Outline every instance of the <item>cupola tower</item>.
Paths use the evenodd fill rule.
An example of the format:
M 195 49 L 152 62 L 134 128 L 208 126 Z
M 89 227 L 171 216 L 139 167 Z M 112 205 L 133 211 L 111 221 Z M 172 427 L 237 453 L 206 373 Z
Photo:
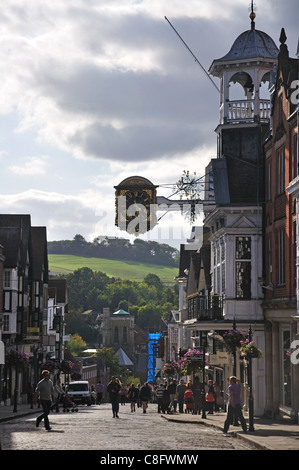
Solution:
M 214 180 L 218 175 L 222 182 L 217 188 L 222 191 L 218 196 L 218 200 L 227 203 L 257 203 L 263 201 L 263 166 L 262 143 L 269 128 L 271 105 L 269 87 L 273 83 L 278 53 L 278 49 L 271 37 L 264 32 L 256 29 L 255 24 L 255 14 L 252 4 L 250 16 L 250 29 L 239 35 L 226 55 L 213 61 L 209 70 L 210 74 L 220 79 L 220 120 L 216 130 L 218 141 L 217 159 L 222 159 L 222 163 L 213 163 Z M 215 200 L 217 195 L 215 190 Z

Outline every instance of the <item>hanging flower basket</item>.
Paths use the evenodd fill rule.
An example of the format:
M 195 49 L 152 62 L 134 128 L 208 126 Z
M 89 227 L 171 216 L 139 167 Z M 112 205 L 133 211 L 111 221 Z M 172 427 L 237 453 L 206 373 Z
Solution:
M 263 355 L 261 350 L 255 345 L 253 341 L 250 342 L 249 339 L 245 339 L 247 340 L 241 342 L 240 349 L 240 354 L 247 359 L 252 358 L 259 358 L 257 359 L 263 358 Z
M 242 332 L 239 330 L 232 330 L 225 332 L 223 335 L 223 339 L 225 343 L 226 347 L 229 352 L 234 353 L 236 349 L 236 348 L 240 348 L 241 342 L 246 340 L 246 334 Z
M 6 365 L 14 366 L 20 369 L 21 370 L 25 370 L 28 368 L 29 364 L 29 358 L 28 354 L 20 352 L 21 351 L 15 350 L 10 350 L 10 351 L 6 353 L 5 360 Z
M 72 373 L 71 372 L 74 366 L 74 363 L 72 361 L 62 360 L 59 365 L 59 367 L 60 371 L 66 374 Z
M 163 370 L 163 374 L 168 377 L 173 377 L 181 373 L 181 362 L 176 361 L 172 361 L 168 363 L 165 363 Z
M 187 358 L 187 359 L 191 357 L 196 359 L 196 358 L 200 361 L 202 360 L 203 352 L 196 349 L 192 349 L 194 350 L 189 350 L 185 353 L 183 357 Z
M 44 370 L 49 370 L 47 371 L 54 373 L 52 372 L 56 371 L 54 370 L 59 368 L 59 362 L 57 361 L 52 360 L 48 360 L 44 363 L 43 364 L 41 369 Z
M 190 375 L 195 372 L 197 372 L 203 368 L 203 352 L 196 349 L 193 350 L 190 350 L 185 353 L 181 361 L 182 365 L 182 373 L 185 375 Z

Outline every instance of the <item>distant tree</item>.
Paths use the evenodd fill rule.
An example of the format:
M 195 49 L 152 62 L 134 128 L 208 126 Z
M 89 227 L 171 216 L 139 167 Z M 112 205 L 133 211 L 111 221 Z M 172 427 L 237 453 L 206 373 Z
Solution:
M 138 310 L 136 323 L 143 329 L 152 328 L 159 329 L 161 315 L 159 306 L 152 303 L 150 303 L 140 307 Z
M 65 240 L 48 242 L 48 250 L 49 254 L 71 254 L 79 256 L 96 257 L 100 257 L 112 259 L 133 260 L 143 263 L 153 263 L 165 266 L 178 266 L 179 255 L 179 251 L 175 248 L 168 245 L 152 241 L 145 241 L 137 238 L 132 245 L 129 239 L 98 236 L 91 242 L 87 242 L 81 234 L 76 234 L 72 240 Z
M 76 270 L 72 273 L 68 274 L 66 278 L 69 290 L 69 302 L 70 308 L 83 311 L 91 309 L 97 309 L 97 305 L 98 297 L 109 283 L 114 281 L 105 274 L 106 273 L 92 271 L 90 268 L 85 267 Z
M 99 272 L 94 272 L 88 268 L 82 268 L 66 276 L 69 289 L 69 305 L 70 309 L 66 316 L 66 334 L 73 334 L 77 333 L 87 342 L 98 342 L 98 330 L 94 327 L 91 315 L 82 315 L 80 312 L 91 310 L 98 312 L 102 312 L 103 308 L 109 307 L 111 311 L 115 311 L 119 309 L 123 309 L 134 315 L 136 324 L 145 329 L 154 327 L 158 328 L 160 319 L 168 316 L 171 310 L 176 310 L 178 307 L 178 291 L 177 286 L 169 287 L 165 287 L 158 276 L 154 274 L 149 274 L 145 277 L 143 282 L 127 280 L 117 280 L 109 278 L 106 274 Z
M 119 375 L 120 372 L 120 368 L 118 359 L 113 348 L 102 347 L 98 349 L 95 355 L 96 358 L 101 360 L 105 363 L 106 367 L 109 367 L 111 376 L 116 375 L 114 376 Z
M 128 376 L 126 379 L 126 384 L 127 386 L 131 386 L 132 382 L 136 388 L 140 382 L 141 384 L 141 382 L 140 378 L 132 376 Z
M 82 235 L 78 234 L 74 236 L 74 241 L 77 245 L 82 246 L 86 244 L 86 240 L 85 239 Z
M 81 337 L 88 343 L 97 341 L 99 333 L 99 331 L 90 324 L 88 322 L 88 316 L 87 318 L 80 313 L 74 310 L 71 310 L 65 314 L 66 330 L 66 334 L 74 335 L 77 334 Z
M 156 274 L 153 274 L 149 273 L 149 274 L 145 276 L 144 280 L 147 285 L 150 286 L 155 286 L 158 291 L 162 291 L 164 287 L 163 284 L 160 279 Z
M 86 349 L 87 345 L 86 343 L 79 334 L 75 334 L 70 336 L 70 339 L 67 344 L 67 348 L 72 355 L 75 356 L 80 356 L 84 349 Z
M 119 302 L 118 306 L 118 310 L 123 310 L 129 312 L 129 302 L 127 300 L 123 300 Z

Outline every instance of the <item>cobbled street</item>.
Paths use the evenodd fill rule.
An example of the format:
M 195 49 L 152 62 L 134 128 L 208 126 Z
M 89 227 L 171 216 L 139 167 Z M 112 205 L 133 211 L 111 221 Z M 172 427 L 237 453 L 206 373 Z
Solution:
M 27 417 L 15 419 L 1 424 L 1 442 L 2 450 L 108 450 L 112 451 L 145 450 L 157 451 L 161 450 L 174 451 L 191 450 L 195 451 L 204 450 L 248 450 L 240 441 L 229 435 L 223 435 L 222 431 L 196 424 L 171 422 L 163 418 L 157 412 L 157 405 L 150 404 L 147 413 L 143 414 L 141 409 L 136 409 L 135 413 L 131 413 L 129 404 L 120 406 L 119 419 L 112 418 L 111 405 L 107 403 L 100 406 L 94 405 L 90 407 L 80 406 L 78 412 L 62 412 L 50 414 L 51 431 L 46 431 L 43 426 L 43 421 L 36 429 L 36 420 L 37 414 Z

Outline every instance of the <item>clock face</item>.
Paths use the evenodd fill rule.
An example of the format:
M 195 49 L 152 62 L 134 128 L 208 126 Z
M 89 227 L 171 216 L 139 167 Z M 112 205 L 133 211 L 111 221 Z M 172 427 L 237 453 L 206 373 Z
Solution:
M 129 232 L 134 231 L 137 233 L 145 233 L 149 229 L 151 218 L 151 207 L 150 207 L 152 200 L 151 193 L 145 190 L 141 190 L 133 190 L 126 192 L 126 209 L 127 207 L 126 219 L 128 230 Z
M 139 180 L 135 178 L 126 179 L 126 185 L 122 184 L 116 187 L 116 224 L 120 229 L 136 235 L 147 232 L 157 224 L 155 207 L 156 201 L 156 190 L 154 186 L 150 187 L 149 184 L 145 185 L 142 180 Z

